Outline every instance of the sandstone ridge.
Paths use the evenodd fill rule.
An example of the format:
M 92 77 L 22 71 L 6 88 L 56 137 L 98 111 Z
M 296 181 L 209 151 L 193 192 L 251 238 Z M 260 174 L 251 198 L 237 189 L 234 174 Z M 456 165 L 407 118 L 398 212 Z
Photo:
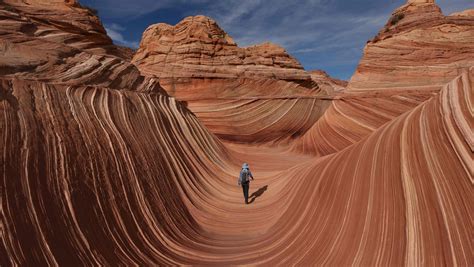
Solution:
M 10 78 L 48 82 L 57 84 L 76 85 L 93 85 L 117 89 L 124 89 L 144 91 L 155 90 L 164 93 L 154 77 L 143 77 L 139 70 L 127 60 L 131 54 L 129 49 L 115 46 L 98 18 L 93 12 L 74 1 L 19 1 L 7 0 L 0 3 L 0 50 L 2 57 L 0 64 L 0 72 L 3 78 Z
M 349 83 L 349 89 L 356 90 L 369 90 L 388 88 L 439 89 L 446 83 L 474 64 L 474 17 L 469 16 L 469 11 L 461 12 L 453 16 L 444 16 L 438 6 L 432 1 L 409 1 L 409 3 L 396 10 L 385 26 L 374 39 L 368 42 L 365 48 L 363 57 L 359 64 L 355 73 Z
M 289 80 L 309 80 L 309 74 L 304 71 L 302 66 L 281 47 L 271 43 L 266 43 L 245 48 L 240 48 L 227 33 L 222 30 L 213 19 L 203 16 L 195 16 L 186 18 L 174 26 L 160 23 L 148 27 L 143 34 L 140 46 L 133 59 L 133 63 L 137 65 L 142 72 L 165 78 L 229 78 L 252 77 L 262 77 Z

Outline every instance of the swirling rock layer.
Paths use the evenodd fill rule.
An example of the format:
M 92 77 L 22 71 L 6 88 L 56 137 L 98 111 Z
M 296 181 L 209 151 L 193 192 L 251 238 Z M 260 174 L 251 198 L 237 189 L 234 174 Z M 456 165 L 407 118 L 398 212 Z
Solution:
M 212 19 L 202 16 L 186 18 L 174 26 L 161 23 L 150 26 L 143 35 L 140 47 L 132 60 L 142 73 L 159 77 L 161 85 L 170 95 L 188 103 L 188 107 L 217 136 L 228 141 L 254 143 L 279 142 L 296 138 L 304 133 L 320 118 L 330 102 L 330 98 L 322 100 L 336 88 L 341 91 L 345 86 L 344 82 L 333 80 L 327 75 L 312 75 L 303 70 L 300 64 L 282 48 L 270 43 L 244 48 L 239 48 L 232 39 Z
M 170 84 L 160 79 L 160 84 L 172 95 L 178 99 L 187 103 L 187 107 L 206 125 L 208 129 L 222 139 L 235 142 L 258 143 L 279 142 L 296 138 L 304 133 L 321 117 L 331 100 L 322 88 L 311 81 L 306 85 L 293 82 L 271 79 L 192 79 Z M 316 88 L 309 89 L 312 85 Z
M 124 60 L 126 56 L 119 47 L 113 45 L 97 17 L 75 2 L 51 1 L 38 2 L 34 1 L 21 2 L 17 1 L 5 1 L 0 4 L 0 49 L 2 56 L 0 63 L 0 74 L 4 77 L 19 78 L 25 80 L 35 80 L 58 84 L 91 84 L 118 89 L 127 89 L 144 91 L 149 90 L 162 90 L 154 79 L 143 77 L 135 66 Z
M 469 237 L 474 225 L 467 215 L 473 209 L 472 128 L 473 122 L 472 112 L 474 70 L 452 82 L 438 95 L 379 129 L 362 141 L 339 152 L 318 160 L 273 150 L 230 146 L 226 149 L 189 113 L 164 96 L 85 87 L 59 87 L 37 82 L 2 81 L 2 149 L 3 161 L 2 174 L 3 262 L 42 264 L 119 264 L 251 263 L 268 264 L 393 265 L 426 263 L 430 265 L 470 265 L 474 260 L 472 243 Z M 258 183 L 252 184 L 253 191 L 260 187 L 260 195 L 249 208 L 241 205 L 241 193 L 235 185 L 236 163 L 243 159 L 242 151 L 255 155 L 244 157 L 252 162 Z
M 406 112 L 411 110 L 425 101 L 437 94 L 439 90 L 399 90 L 385 89 L 376 91 L 375 90 L 359 92 L 347 91 L 338 95 L 336 99 L 330 103 L 328 108 L 320 119 L 315 123 L 299 138 L 290 145 L 297 151 L 322 156 L 331 154 L 340 151 L 353 144 L 357 143 L 380 127 Z

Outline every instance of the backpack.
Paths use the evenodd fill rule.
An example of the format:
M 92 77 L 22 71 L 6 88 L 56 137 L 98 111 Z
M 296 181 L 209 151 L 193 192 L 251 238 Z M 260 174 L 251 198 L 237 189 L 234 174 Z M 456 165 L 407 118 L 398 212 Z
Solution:
M 249 170 L 245 168 L 246 169 L 242 169 L 241 176 L 241 181 L 242 185 L 244 183 L 248 183 L 249 181 Z

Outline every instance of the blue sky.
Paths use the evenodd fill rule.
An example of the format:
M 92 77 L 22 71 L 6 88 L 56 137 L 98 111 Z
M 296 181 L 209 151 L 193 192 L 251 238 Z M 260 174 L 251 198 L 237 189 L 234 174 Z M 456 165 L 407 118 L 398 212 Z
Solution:
M 192 15 L 205 15 L 214 18 L 223 29 L 242 47 L 267 41 L 273 42 L 283 46 L 290 54 L 298 59 L 307 70 L 320 69 L 327 71 L 332 76 L 346 80 L 351 77 L 362 54 L 366 41 L 372 38 L 385 24 L 393 10 L 406 2 L 401 0 L 238 0 L 79 0 L 83 4 L 96 8 L 109 35 L 116 43 L 134 48 L 138 47 L 143 31 L 151 24 L 162 22 L 174 25 L 185 17 Z M 446 14 L 474 7 L 474 0 L 436 0 Z

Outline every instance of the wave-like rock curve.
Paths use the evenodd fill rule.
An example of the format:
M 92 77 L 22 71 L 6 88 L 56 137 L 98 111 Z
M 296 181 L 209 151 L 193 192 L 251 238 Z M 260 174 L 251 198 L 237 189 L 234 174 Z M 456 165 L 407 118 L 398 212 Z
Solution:
M 266 161 L 257 155 L 253 159 L 261 185 L 268 183 L 265 199 L 246 210 L 236 202 L 242 193 L 235 189 L 233 174 L 237 169 L 229 163 L 238 158 L 237 147 L 227 151 L 202 128 L 194 116 L 182 110 L 163 96 L 89 88 L 60 88 L 37 82 L 2 81 L 2 150 L 3 160 L 2 175 L 3 261 L 12 263 L 151 264 L 221 263 L 294 264 L 362 265 L 439 264 L 468 265 L 474 261 L 470 232 L 474 228 L 468 215 L 472 209 L 473 187 L 472 154 L 474 150 L 471 127 L 474 123 L 472 113 L 474 69 L 451 83 L 438 95 L 379 129 L 362 141 L 335 154 L 316 160 L 308 158 L 286 171 L 264 170 L 257 167 Z M 271 210 L 280 210 L 276 217 Z

